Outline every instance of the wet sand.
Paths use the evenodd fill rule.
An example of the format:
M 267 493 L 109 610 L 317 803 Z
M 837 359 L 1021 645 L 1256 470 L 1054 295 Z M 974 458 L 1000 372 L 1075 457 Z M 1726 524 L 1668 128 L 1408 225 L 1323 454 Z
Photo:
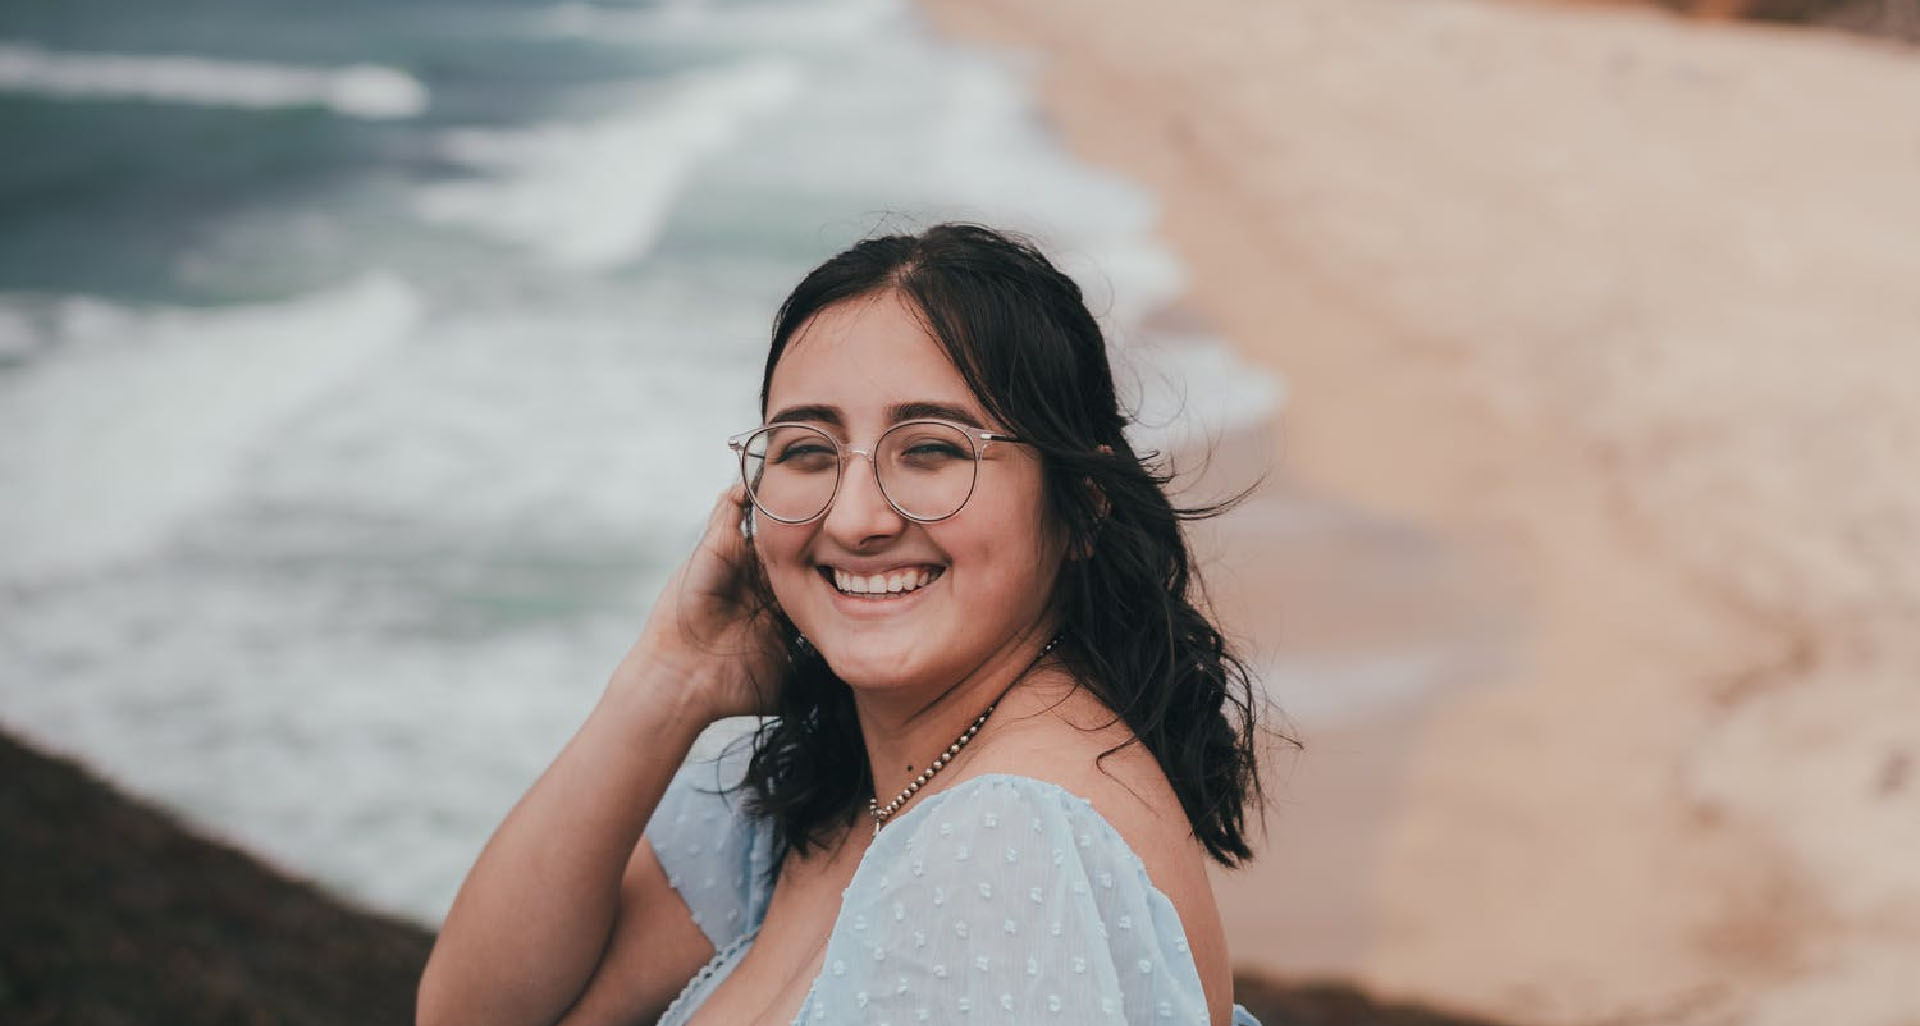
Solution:
M 929 0 L 936 25 L 955 36 L 1038 51 L 1045 108 L 1077 151 L 1157 190 L 1166 234 L 1194 273 L 1189 302 L 1249 358 L 1285 375 L 1291 392 L 1278 460 L 1299 490 L 1467 555 L 1521 610 L 1505 656 L 1400 718 L 1313 729 L 1264 863 L 1220 885 L 1239 959 L 1284 970 L 1336 972 L 1388 992 L 1529 1022 L 1910 1025 L 1920 999 L 1920 674 L 1920 364 L 1920 138 L 1913 133 L 1920 67 L 1910 50 L 1836 34 L 1684 22 L 1644 11 L 1378 0 L 1307 0 L 1257 5 Z M 1232 621 L 1285 658 L 1317 615 L 1330 635 L 1396 638 L 1423 607 L 1359 604 L 1357 621 L 1262 597 L 1262 582 L 1290 580 L 1297 596 L 1367 553 L 1290 534 L 1285 509 L 1256 510 L 1224 561 L 1245 579 Z
M 1524 628 L 1521 599 L 1492 563 L 1420 527 L 1312 494 L 1291 480 L 1273 451 L 1283 425 L 1269 422 L 1226 435 L 1205 452 L 1179 453 L 1175 466 L 1205 468 L 1175 485 L 1186 504 L 1215 500 L 1260 482 L 1244 502 L 1220 518 L 1190 525 L 1199 570 L 1218 617 L 1260 678 L 1266 697 L 1268 811 L 1257 861 L 1242 870 L 1214 873 L 1217 898 L 1237 955 L 1251 967 L 1297 979 L 1349 975 L 1376 938 L 1371 880 L 1393 810 L 1401 799 L 1407 759 L 1429 714 L 1460 690 L 1484 683 L 1510 658 Z

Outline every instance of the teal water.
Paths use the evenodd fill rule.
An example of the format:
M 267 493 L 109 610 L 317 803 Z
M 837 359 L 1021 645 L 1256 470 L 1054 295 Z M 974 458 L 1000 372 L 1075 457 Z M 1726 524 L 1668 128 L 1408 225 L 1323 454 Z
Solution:
M 582 717 L 733 469 L 723 438 L 750 425 L 767 324 L 783 291 L 809 266 L 874 228 L 965 216 L 1033 230 L 1081 279 L 1114 333 L 1161 445 L 1272 412 L 1279 389 L 1199 332 L 1167 338 L 1140 325 L 1181 290 L 1181 269 L 1152 237 L 1153 203 L 1132 185 L 1067 159 L 1032 107 L 1018 59 L 943 44 L 904 3 L 842 0 L 760 3 L 87 2 L 19 2 L 0 8 L 0 695 L 0 719 L 264 853 L 374 904 L 434 921 L 489 830 Z

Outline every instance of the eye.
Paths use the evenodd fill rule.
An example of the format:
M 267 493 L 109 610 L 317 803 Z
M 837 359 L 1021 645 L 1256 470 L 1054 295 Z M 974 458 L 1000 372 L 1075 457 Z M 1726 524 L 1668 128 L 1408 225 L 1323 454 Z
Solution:
M 957 437 L 950 431 L 932 430 L 913 434 L 899 440 L 892 452 L 890 461 L 904 468 L 919 470 L 933 470 L 972 460 L 972 452 L 963 437 Z
M 783 445 L 776 450 L 771 461 L 777 466 L 797 470 L 822 470 L 837 464 L 837 455 L 832 446 L 819 441 L 805 440 Z
M 913 444 L 906 451 L 906 455 L 912 458 L 964 458 L 969 454 L 958 445 L 944 441 L 924 441 Z

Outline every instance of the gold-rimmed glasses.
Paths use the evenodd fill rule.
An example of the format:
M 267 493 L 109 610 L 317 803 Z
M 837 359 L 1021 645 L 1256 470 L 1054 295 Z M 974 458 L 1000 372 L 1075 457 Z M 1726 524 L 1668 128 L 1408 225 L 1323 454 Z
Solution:
M 738 454 L 742 479 L 756 508 L 770 519 L 787 524 L 803 524 L 822 517 L 831 507 L 850 459 L 860 455 L 872 465 L 880 492 L 892 508 L 904 518 L 923 523 L 942 521 L 958 513 L 971 497 L 978 481 L 979 463 L 993 443 L 1021 443 L 1017 437 L 941 420 L 922 419 L 900 422 L 883 433 L 870 449 L 852 449 L 815 424 L 779 421 L 728 439 L 728 446 Z

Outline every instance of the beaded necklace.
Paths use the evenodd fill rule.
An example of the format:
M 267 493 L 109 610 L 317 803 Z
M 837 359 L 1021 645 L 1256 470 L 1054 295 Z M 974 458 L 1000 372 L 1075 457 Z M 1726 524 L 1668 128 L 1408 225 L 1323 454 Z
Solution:
M 1001 699 L 1059 643 L 1061 635 L 1055 635 L 1034 658 L 959 736 L 885 806 L 880 805 L 876 795 L 869 799 L 868 810 L 874 821 L 874 836 L 924 786 L 950 762 L 975 736 L 993 712 Z

